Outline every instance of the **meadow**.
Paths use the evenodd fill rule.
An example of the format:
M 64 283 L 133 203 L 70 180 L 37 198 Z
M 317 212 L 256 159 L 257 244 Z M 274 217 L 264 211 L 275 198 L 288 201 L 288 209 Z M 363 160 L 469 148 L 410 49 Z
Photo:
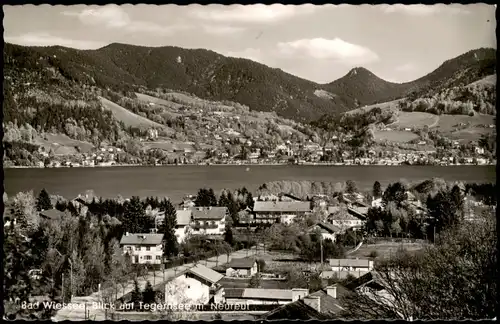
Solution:
M 146 129 L 154 127 L 163 129 L 167 130 L 167 127 L 158 123 L 152 121 L 146 118 L 133 113 L 117 104 L 111 101 L 101 97 L 99 97 L 104 107 L 112 112 L 113 116 L 118 120 L 124 123 L 125 126 L 142 128 L 142 129 Z
M 378 131 L 378 130 L 374 132 L 375 141 L 380 141 L 378 142 L 387 141 L 402 143 L 410 142 L 411 141 L 418 138 L 418 135 L 408 131 Z

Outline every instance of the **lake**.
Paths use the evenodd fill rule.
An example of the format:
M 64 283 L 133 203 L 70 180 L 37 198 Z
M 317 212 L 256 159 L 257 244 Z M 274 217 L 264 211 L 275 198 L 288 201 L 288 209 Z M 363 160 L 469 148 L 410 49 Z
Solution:
M 341 182 L 353 179 L 360 190 L 370 190 L 376 180 L 384 186 L 402 179 L 412 182 L 426 180 L 436 176 L 449 181 L 482 182 L 496 182 L 496 173 L 495 166 L 331 166 L 256 166 L 243 166 L 175 166 L 141 167 L 77 168 L 22 169 L 4 169 L 4 184 L 6 193 L 10 196 L 22 191 L 34 190 L 36 194 L 44 187 L 50 194 L 57 194 L 69 198 L 73 198 L 91 188 L 99 197 L 112 198 L 117 196 L 130 197 L 134 195 L 142 197 L 150 196 L 167 197 L 178 203 L 186 194 L 195 194 L 201 188 L 206 187 L 213 188 L 217 195 L 223 188 L 236 189 L 244 186 L 253 192 L 265 182 L 280 180 Z

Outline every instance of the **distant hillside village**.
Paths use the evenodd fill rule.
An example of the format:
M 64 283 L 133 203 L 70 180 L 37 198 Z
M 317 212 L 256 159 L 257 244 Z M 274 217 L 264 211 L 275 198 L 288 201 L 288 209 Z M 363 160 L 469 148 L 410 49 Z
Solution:
M 200 319 L 214 319 L 214 306 L 219 316 L 247 316 L 264 319 L 284 319 L 291 314 L 299 319 L 323 319 L 342 318 L 365 302 L 363 298 L 374 293 L 380 297 L 391 293 L 383 266 L 403 251 L 419 251 L 438 242 L 439 237 L 455 226 L 481 226 L 495 211 L 495 185 L 448 183 L 435 179 L 412 185 L 397 182 L 384 189 L 376 181 L 371 194 L 361 194 L 351 180 L 342 191 L 331 194 L 310 194 L 304 199 L 289 193 L 261 189 L 253 195 L 244 188 L 233 191 L 225 190 L 217 197 L 211 189 L 203 189 L 175 205 L 167 199 L 133 197 L 129 199 L 109 200 L 97 199 L 91 192 L 69 201 L 48 194 L 44 189 L 36 200 L 31 193 L 21 193 L 7 201 L 4 219 L 4 232 L 7 246 L 20 245 L 13 251 L 37 249 L 37 254 L 15 257 L 32 258 L 32 265 L 24 269 L 15 264 L 8 264 L 6 268 L 26 272 L 32 286 L 28 295 L 16 295 L 14 281 L 8 285 L 8 296 L 13 300 L 53 299 L 68 301 L 97 292 L 119 305 L 136 305 L 104 315 L 109 319 L 126 319 L 139 312 L 142 319 L 169 318 L 180 313 L 157 309 L 152 313 L 142 306 L 148 304 L 178 305 L 183 304 L 197 305 L 194 314 Z M 66 310 L 43 316 L 61 316 Z M 65 237 L 55 242 L 52 237 Z
M 497 160 L 483 141 L 474 141 L 466 143 L 456 140 L 450 141 L 443 147 L 436 149 L 431 142 L 421 140 L 414 143 L 406 144 L 407 148 L 392 144 L 388 150 L 377 147 L 360 151 L 350 144 L 354 135 L 332 135 L 328 144 L 323 145 L 311 139 L 298 142 L 288 140 L 280 144 L 272 146 L 262 142 L 258 137 L 245 137 L 231 128 L 225 129 L 218 127 L 213 131 L 215 141 L 220 142 L 222 146 L 198 145 L 194 142 L 176 142 L 158 136 L 158 130 L 152 128 L 147 131 L 147 136 L 139 139 L 138 146 L 144 146 L 140 155 L 131 155 L 129 149 L 103 144 L 98 147 L 94 147 L 76 142 L 72 145 L 67 143 L 69 139 L 63 139 L 64 144 L 52 143 L 48 145 L 22 147 L 22 143 L 7 143 L 4 159 L 4 167 L 24 166 L 52 168 L 67 167 L 107 167 L 125 165 L 148 165 L 152 166 L 169 165 L 243 164 L 248 165 L 254 164 L 343 165 L 495 165 Z M 36 163 L 22 164 L 15 163 L 18 149 L 26 149 Z M 409 127 L 400 131 L 413 133 Z M 391 132 L 391 128 L 384 128 L 383 132 Z

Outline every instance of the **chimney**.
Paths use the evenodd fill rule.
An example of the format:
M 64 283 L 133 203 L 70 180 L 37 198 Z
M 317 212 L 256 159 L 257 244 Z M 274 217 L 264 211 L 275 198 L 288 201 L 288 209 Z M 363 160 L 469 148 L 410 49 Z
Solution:
M 298 300 L 303 298 L 309 294 L 309 290 L 308 289 L 298 288 L 293 288 L 292 291 L 292 302 L 294 302 Z
M 326 287 L 327 293 L 330 296 L 336 299 L 337 297 L 337 285 L 334 285 Z
M 320 296 L 306 296 L 304 299 L 304 303 L 309 306 L 316 310 L 317 312 L 321 312 L 321 300 Z

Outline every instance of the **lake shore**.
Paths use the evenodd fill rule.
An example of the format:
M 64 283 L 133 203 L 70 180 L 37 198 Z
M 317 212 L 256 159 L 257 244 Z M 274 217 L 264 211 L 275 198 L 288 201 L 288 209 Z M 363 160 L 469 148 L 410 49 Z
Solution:
M 495 166 L 497 165 L 492 163 L 486 164 L 454 164 L 442 165 L 438 164 L 434 165 L 404 164 L 357 164 L 335 163 L 303 163 L 297 164 L 275 163 L 261 163 L 257 164 L 253 163 L 243 163 L 239 164 L 229 163 L 225 164 L 221 163 L 219 164 L 176 164 L 154 165 L 131 164 L 109 165 L 85 166 L 66 166 L 48 167 L 26 166 L 4 166 L 3 169 L 66 169 L 77 168 L 81 169 L 108 168 L 135 167 L 177 167 L 181 166 L 185 167 L 202 166 L 244 166 L 248 167 L 255 166 L 253 167 L 266 166 L 308 166 L 306 167 L 315 166 L 336 166 L 365 167 L 369 166 L 378 167 L 376 166 L 385 167 L 400 167 L 404 166 L 439 167 L 468 166 Z

